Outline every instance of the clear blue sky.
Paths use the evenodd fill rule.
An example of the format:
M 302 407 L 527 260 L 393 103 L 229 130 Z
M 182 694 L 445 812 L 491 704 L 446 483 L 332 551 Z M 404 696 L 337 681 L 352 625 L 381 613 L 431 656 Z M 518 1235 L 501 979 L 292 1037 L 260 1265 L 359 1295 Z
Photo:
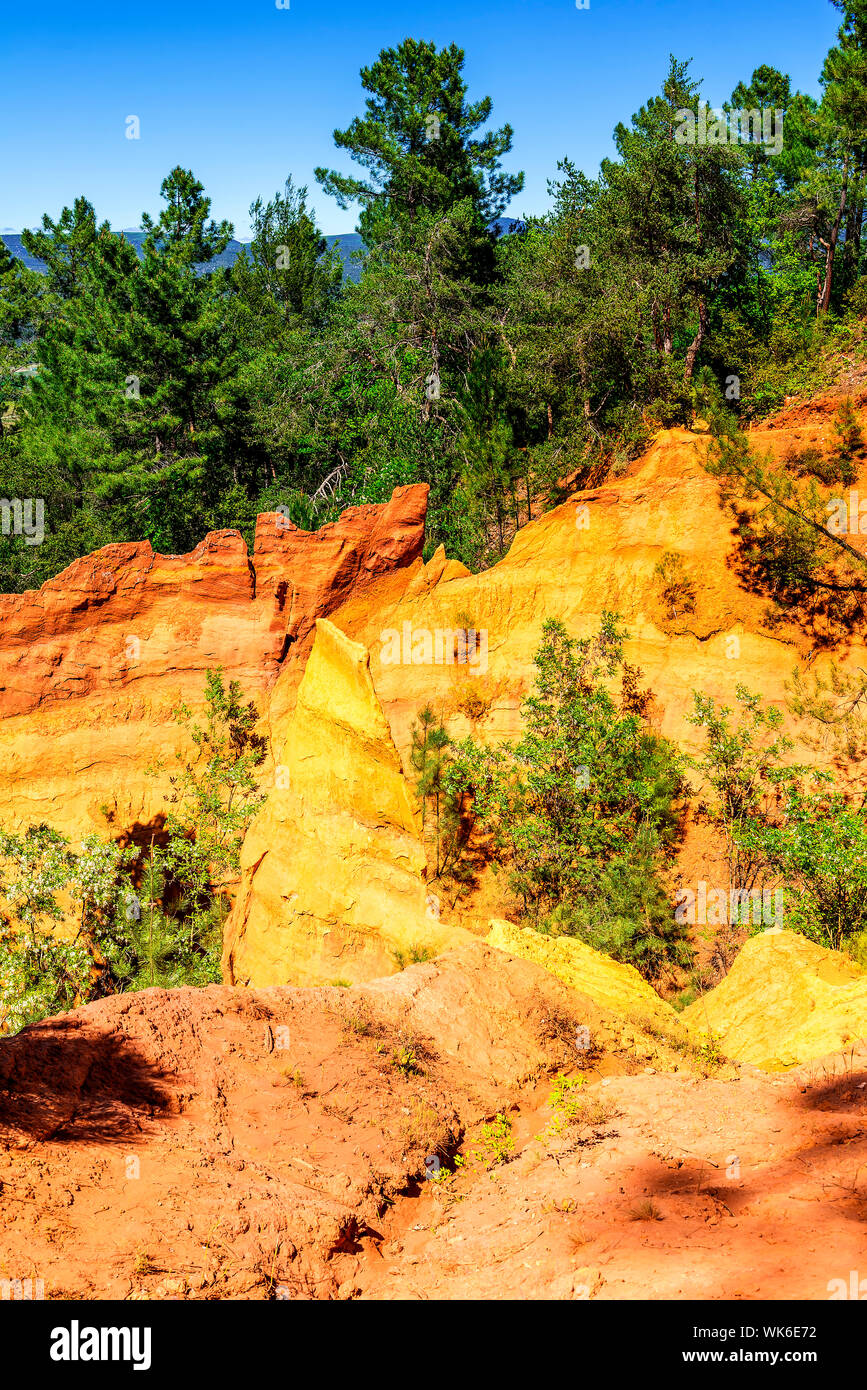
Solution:
M 578 10 L 573 0 L 295 0 L 285 11 L 269 0 L 40 0 L 4 6 L 0 46 L 0 229 L 21 230 L 84 192 L 115 228 L 138 227 L 142 211 L 158 209 L 160 180 L 176 163 L 193 169 L 213 199 L 213 215 L 232 219 L 240 236 L 248 234 L 247 209 L 255 195 L 270 196 L 288 176 L 308 185 L 324 232 L 352 231 L 357 212 L 340 210 L 314 183 L 313 166 L 353 167 L 333 150 L 332 133 L 364 108 L 358 69 L 407 36 L 463 46 L 471 97 L 492 96 L 494 124 L 511 121 L 516 137 L 508 168 L 526 170 L 526 187 L 508 212 L 542 212 L 548 204 L 546 184 L 564 154 L 590 173 L 611 149 L 611 129 L 659 88 L 670 52 L 691 58 L 710 104 L 717 105 L 763 61 L 790 73 L 795 86 L 816 94 L 819 70 L 841 19 L 828 0 L 760 0 L 753 4 L 652 0 L 590 0 L 590 10 Z M 125 139 L 125 119 L 140 117 L 141 140 Z

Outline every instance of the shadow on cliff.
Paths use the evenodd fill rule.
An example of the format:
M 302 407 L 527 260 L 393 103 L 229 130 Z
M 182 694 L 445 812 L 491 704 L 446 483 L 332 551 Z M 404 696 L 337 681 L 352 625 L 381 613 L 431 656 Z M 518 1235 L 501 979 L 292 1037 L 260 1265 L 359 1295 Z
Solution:
M 863 625 L 867 611 L 867 584 L 843 569 L 836 573 L 833 566 L 814 569 L 808 555 L 796 552 L 792 538 L 782 530 L 753 536 L 751 528 L 754 519 L 750 510 L 742 506 L 735 509 L 735 524 L 730 531 L 737 543 L 728 562 L 740 585 L 750 593 L 770 601 L 763 620 L 769 629 L 797 628 L 812 641 L 814 651 L 830 650 L 847 645 Z
M 122 829 L 118 826 L 115 813 L 109 812 L 106 817 L 117 844 L 124 849 L 137 849 L 139 853 L 135 868 L 141 874 L 150 846 L 165 848 L 170 838 L 166 826 L 167 816 L 159 812 L 149 822 L 139 821 Z
M 32 1139 L 73 1144 L 83 1142 L 118 1143 L 139 1135 L 145 1120 L 170 1109 L 172 1096 L 167 1077 L 139 1053 L 129 1040 L 67 1016 L 36 1023 L 10 1038 L 0 1038 L 0 1131 L 29 1135 Z

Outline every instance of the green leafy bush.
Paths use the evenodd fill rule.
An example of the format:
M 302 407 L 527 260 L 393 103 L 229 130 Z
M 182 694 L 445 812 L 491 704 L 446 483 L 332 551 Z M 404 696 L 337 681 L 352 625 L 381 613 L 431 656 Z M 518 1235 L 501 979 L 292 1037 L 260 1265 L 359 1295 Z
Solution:
M 850 805 L 840 794 L 825 789 L 807 795 L 794 786 L 788 789 L 779 824 L 763 824 L 755 821 L 739 827 L 739 842 L 750 855 L 762 857 L 770 870 L 780 874 L 785 892 L 785 926 L 824 946 L 837 950 L 855 942 L 867 929 L 867 812 L 863 806 Z
M 659 880 L 673 847 L 678 823 L 677 802 L 683 787 L 682 765 L 674 747 L 650 729 L 641 710 L 646 700 L 636 689 L 636 672 L 622 659 L 625 634 L 616 615 L 605 613 L 596 635 L 574 639 L 556 619 L 545 622 L 536 660 L 535 689 L 522 706 L 524 733 L 518 744 L 483 748 L 468 740 L 457 747 L 445 781 L 451 792 L 469 794 L 475 815 L 505 860 L 511 888 L 520 897 L 528 921 L 539 930 L 577 935 L 656 976 L 666 963 L 680 963 L 688 956 L 683 929 L 677 924 Z M 619 697 L 609 688 L 620 677 Z
M 191 748 L 177 752 L 178 769 L 170 778 L 169 808 L 159 840 L 155 831 L 144 853 L 89 836 L 76 852 L 65 836 L 45 825 L 15 835 L 0 832 L 0 886 L 9 914 L 0 921 L 0 1023 L 12 1032 L 41 1018 L 107 994 L 157 986 L 204 985 L 219 981 L 223 923 L 229 907 L 224 884 L 237 869 L 244 831 L 265 798 L 258 792 L 256 770 L 265 757 L 264 741 L 255 733 L 256 707 L 244 703 L 237 682 L 226 686 L 220 671 L 207 672 L 204 723 L 199 725 L 185 705 L 178 706 L 174 716 L 190 737 Z

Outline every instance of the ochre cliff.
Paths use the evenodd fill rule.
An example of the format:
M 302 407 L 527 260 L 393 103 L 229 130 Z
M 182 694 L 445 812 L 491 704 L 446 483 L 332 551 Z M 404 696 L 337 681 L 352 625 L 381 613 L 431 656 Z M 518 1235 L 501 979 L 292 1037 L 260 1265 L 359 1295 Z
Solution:
M 721 1050 L 738 1061 L 750 1062 L 772 1072 L 794 1066 L 833 1052 L 843 1052 L 867 1041 L 867 976 L 848 956 L 813 943 L 798 933 L 771 928 L 750 939 L 737 956 L 728 975 L 716 986 L 683 1011 L 683 1019 L 695 1035 L 714 1035 Z
M 424 880 L 425 858 L 401 764 L 371 680 L 367 652 L 327 621 L 320 620 L 292 715 L 272 728 L 276 776 L 268 801 L 246 835 L 242 855 L 242 880 L 225 933 L 224 980 L 239 984 L 303 984 L 339 979 L 352 983 L 395 972 L 399 961 L 432 954 L 464 934 L 440 924 L 433 899 L 428 903 Z
M 662 732 L 686 746 L 696 745 L 696 730 L 686 722 L 695 688 L 732 704 L 738 682 L 782 705 L 793 668 L 810 657 L 812 672 L 824 671 L 833 654 L 852 667 L 865 662 L 864 638 L 850 635 L 836 649 L 815 654 L 816 638 L 792 622 L 774 626 L 768 622 L 769 598 L 746 587 L 739 572 L 736 528 L 730 512 L 721 504 L 719 483 L 702 467 L 708 437 L 682 429 L 662 430 L 647 453 L 621 478 L 581 493 L 522 528 L 502 562 L 481 574 L 452 577 L 445 571 L 432 586 L 412 579 L 398 599 L 372 610 L 354 596 L 333 611 L 333 622 L 369 648 L 374 683 L 402 754 L 408 749 L 410 728 L 419 707 L 428 701 L 445 713 L 454 732 L 494 738 L 517 733 L 519 703 L 533 680 L 532 660 L 545 618 L 556 617 L 579 636 L 596 629 L 603 609 L 619 612 L 631 632 L 626 659 L 638 665 L 655 698 L 655 716 Z M 390 633 L 448 632 L 467 622 L 486 636 L 487 663 L 395 662 Z M 667 551 L 677 552 L 696 591 L 695 612 L 672 623 L 659 595 L 655 566 Z M 800 441 L 802 431 L 782 427 L 755 433 L 756 446 L 783 449 L 785 441 Z
M 313 534 L 300 532 L 275 514 L 260 517 L 252 556 L 237 532 L 214 533 L 188 556 L 156 556 L 147 544 L 113 546 L 81 560 L 37 592 L 0 599 L 0 822 L 17 826 L 44 820 L 76 836 L 92 829 L 141 836 L 159 814 L 165 786 L 144 772 L 157 757 L 169 760 L 178 735 L 170 714 L 178 698 L 200 703 L 206 668 L 220 664 L 258 704 L 275 753 L 263 770 L 271 799 L 245 845 L 244 884 L 228 937 L 227 967 L 235 979 L 263 982 L 369 978 L 444 929 L 425 902 L 422 852 L 400 768 L 408 769 L 411 725 L 426 702 L 445 717 L 451 733 L 492 740 L 518 733 L 520 703 L 533 681 L 533 658 L 545 618 L 556 617 L 578 636 L 594 631 L 604 608 L 619 612 L 632 634 L 626 652 L 653 693 L 652 719 L 662 732 L 689 748 L 699 737 L 687 720 L 695 689 L 731 705 L 738 683 L 783 706 L 787 680 L 798 663 L 821 675 L 835 657 L 851 667 L 867 664 L 862 636 L 824 647 L 794 615 L 770 622 L 768 596 L 751 588 L 740 566 L 736 525 L 703 461 L 709 440 L 702 431 L 664 430 L 623 476 L 581 493 L 522 528 L 502 562 L 475 576 L 439 549 L 425 565 L 422 559 L 427 488 L 399 488 L 387 506 L 355 508 Z M 789 409 L 754 434 L 754 444 L 776 452 L 828 441 L 836 396 Z M 695 611 L 673 621 L 660 596 L 655 566 L 673 549 L 696 588 Z M 687 881 L 723 881 L 717 846 L 688 836 L 681 866 Z M 328 617 L 347 643 L 332 630 L 306 685 L 307 704 L 293 723 L 317 620 Z M 491 917 L 511 915 L 510 905 L 493 894 L 470 905 L 462 920 L 485 933 Z M 394 790 L 400 784 L 403 810 L 381 819 L 369 777 L 385 778 Z M 456 634 L 469 627 L 481 635 L 469 661 L 455 661 Z M 332 804 L 348 856 L 331 850 L 324 830 Z M 272 921 L 291 934 L 263 951 L 263 923 Z M 351 718 L 334 717 L 337 706 L 363 687 Z M 830 752 L 797 747 L 803 760 L 827 759 Z M 787 714 L 787 728 L 797 739 L 803 727 Z M 351 757 L 368 773 L 349 776 Z M 369 876 L 363 900 L 352 885 Z M 287 965 L 289 939 L 299 958 Z M 385 880 L 372 864 L 390 864 Z
M 0 821 L 24 825 L 43 820 L 73 835 L 107 828 L 100 808 L 107 805 L 119 832 L 148 824 L 162 803 L 164 784 L 145 775 L 146 767 L 159 758 L 170 760 L 177 736 L 170 712 L 180 698 L 193 707 L 201 705 L 206 669 L 220 665 L 263 710 L 288 650 L 308 648 L 315 618 L 326 615 L 343 600 L 417 560 L 423 546 L 427 485 L 398 488 L 387 505 L 355 507 L 315 533 L 302 532 L 277 513 L 259 516 L 252 556 L 238 531 L 213 532 L 187 556 L 160 556 L 146 542 L 109 546 L 74 563 L 39 590 L 0 598 Z
M 507 921 L 494 920 L 486 939 L 488 944 L 517 957 L 534 961 L 571 988 L 578 990 L 627 1024 L 640 1029 L 654 1029 L 676 1043 L 687 1043 L 688 1036 L 681 1019 L 671 1006 L 663 1000 L 633 966 L 616 961 L 576 938 L 547 936 L 528 927 L 521 927 Z

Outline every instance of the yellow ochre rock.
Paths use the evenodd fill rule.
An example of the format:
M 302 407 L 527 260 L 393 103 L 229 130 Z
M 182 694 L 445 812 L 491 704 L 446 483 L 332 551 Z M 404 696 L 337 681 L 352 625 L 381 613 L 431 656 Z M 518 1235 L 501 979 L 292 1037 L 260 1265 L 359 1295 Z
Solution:
M 603 609 L 618 612 L 632 636 L 624 649 L 628 660 L 642 668 L 642 684 L 653 691 L 659 732 L 696 752 L 704 740 L 688 718 L 693 710 L 693 690 L 701 690 L 719 702 L 733 704 L 738 683 L 783 708 L 799 635 L 768 625 L 767 598 L 745 587 L 737 561 L 739 541 L 716 480 L 704 467 L 708 435 L 684 429 L 659 431 L 645 454 L 630 465 L 626 474 L 575 494 L 569 501 L 533 519 L 518 531 L 506 556 L 488 569 L 472 575 L 439 552 L 408 581 L 389 580 L 390 588 L 349 596 L 327 616 L 370 651 L 372 677 L 398 748 L 406 760 L 417 712 L 426 702 L 445 717 L 451 734 L 491 742 L 520 735 L 519 706 L 535 680 L 534 658 L 546 618 L 557 618 L 577 637 L 597 630 Z M 696 591 L 696 610 L 674 621 L 662 597 L 657 567 L 667 551 L 676 551 Z M 427 659 L 421 640 L 465 626 L 478 634 L 478 650 L 463 661 Z M 396 661 L 392 633 L 403 633 L 408 624 L 410 653 L 418 634 L 418 653 Z M 854 668 L 867 662 L 862 639 L 856 635 L 843 665 Z M 826 678 L 830 654 L 818 653 L 813 670 Z M 794 718 L 786 715 L 788 732 L 796 732 Z M 826 755 L 815 752 L 810 760 L 826 761 Z
M 686 1041 L 687 1035 L 679 1016 L 655 991 L 633 966 L 615 961 L 573 937 L 551 937 L 506 921 L 494 920 L 486 940 L 488 944 L 517 956 L 532 960 L 566 984 L 586 995 L 617 1018 L 635 1025 L 660 1029 L 670 1038 Z
M 751 938 L 740 951 L 726 979 L 683 1011 L 682 1017 L 694 1036 L 713 1030 L 722 1052 L 734 1059 L 752 1063 L 770 1071 L 784 1069 L 848 1047 L 857 1040 L 867 1038 L 867 975 L 845 955 L 822 947 L 793 932 L 771 929 Z
M 371 680 L 368 653 L 327 620 L 317 620 L 315 639 L 293 712 L 272 729 L 276 786 L 246 835 L 242 853 L 240 886 L 224 937 L 223 973 L 226 982 L 251 986 L 306 985 L 343 980 L 352 983 L 394 973 L 400 964 L 463 940 L 463 931 L 440 924 L 434 898 L 429 906 L 423 874 L 425 858 L 401 764 Z

